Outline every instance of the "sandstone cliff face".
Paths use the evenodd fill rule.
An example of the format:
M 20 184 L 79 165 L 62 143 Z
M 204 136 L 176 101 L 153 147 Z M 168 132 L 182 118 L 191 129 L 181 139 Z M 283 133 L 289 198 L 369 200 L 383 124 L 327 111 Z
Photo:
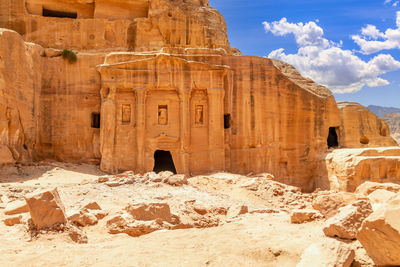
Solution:
M 134 1 L 108 0 L 73 1 L 61 0 L 2 0 L 0 4 L 0 27 L 12 29 L 20 33 L 26 41 L 37 43 L 43 46 L 62 49 L 67 48 L 83 51 L 153 51 L 166 47 L 221 48 L 230 51 L 225 22 L 220 13 L 209 6 L 206 0 L 196 0 L 186 1 L 176 0 L 172 1 L 168 0 Z
M 37 45 L 24 43 L 20 35 L 12 31 L 4 29 L 0 29 L 0 165 L 10 163 L 26 161 L 35 157 L 35 151 L 37 129 L 36 125 L 37 121 L 37 106 L 38 92 L 40 92 L 41 78 L 40 66 L 41 59 L 40 55 L 43 49 Z
M 352 102 L 339 102 L 338 106 L 340 110 L 341 124 L 339 136 L 339 143 L 341 147 L 353 148 L 362 147 L 396 146 L 397 142 L 390 136 L 390 130 L 385 121 L 379 118 L 362 105 Z
M 386 114 L 384 115 L 384 119 L 387 123 L 390 129 L 391 135 L 396 141 L 399 145 L 400 143 L 400 113 L 392 113 L 390 114 Z

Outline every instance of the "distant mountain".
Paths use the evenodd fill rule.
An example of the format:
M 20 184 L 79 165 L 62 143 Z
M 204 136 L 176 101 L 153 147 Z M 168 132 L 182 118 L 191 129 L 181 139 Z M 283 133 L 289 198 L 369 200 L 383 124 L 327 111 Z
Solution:
M 376 106 L 374 105 L 370 105 L 366 107 L 372 112 L 375 113 L 378 117 L 383 118 L 384 118 L 386 114 L 395 113 L 400 113 L 400 108 L 388 107 Z

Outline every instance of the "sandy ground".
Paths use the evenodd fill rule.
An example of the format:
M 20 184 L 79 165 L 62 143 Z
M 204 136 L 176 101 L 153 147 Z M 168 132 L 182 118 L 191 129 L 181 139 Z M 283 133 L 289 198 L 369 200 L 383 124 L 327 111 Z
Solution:
M 32 238 L 26 225 L 5 226 L 2 221 L 6 217 L 0 208 L 0 235 L 2 240 L 0 246 L 0 266 L 181 266 L 294 266 L 299 262 L 302 252 L 311 244 L 325 238 L 322 229 L 322 220 L 301 224 L 291 224 L 288 212 L 298 206 L 309 206 L 309 195 L 296 193 L 287 195 L 267 188 L 261 192 L 252 190 L 251 178 L 230 174 L 217 174 L 191 178 L 188 185 L 178 187 L 156 183 L 135 183 L 112 187 L 97 182 L 99 176 L 104 175 L 96 166 L 65 164 L 53 162 L 35 166 L 3 169 L 0 173 L 0 194 L 7 196 L 10 200 L 23 199 L 23 195 L 36 190 L 57 188 L 67 211 L 76 207 L 88 200 L 96 202 L 110 214 L 94 226 L 83 227 L 89 239 L 87 244 L 75 244 L 66 233 L 46 232 Z M 120 211 L 129 203 L 156 202 L 166 202 L 170 204 L 172 213 L 178 213 L 184 203 L 191 200 L 204 206 L 229 207 L 236 204 L 246 204 L 250 211 L 263 210 L 272 210 L 276 213 L 248 213 L 227 221 L 221 221 L 218 227 L 158 231 L 138 237 L 131 237 L 125 234 L 112 235 L 108 233 L 106 225 L 107 218 Z

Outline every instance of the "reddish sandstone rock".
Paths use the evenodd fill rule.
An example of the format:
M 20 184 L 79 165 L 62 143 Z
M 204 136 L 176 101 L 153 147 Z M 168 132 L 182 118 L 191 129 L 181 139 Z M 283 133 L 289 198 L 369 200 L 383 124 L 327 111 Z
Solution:
M 72 241 L 79 244 L 87 244 L 88 242 L 88 238 L 85 232 L 82 230 L 76 227 L 72 226 L 71 225 L 68 229 L 68 234 Z
M 48 228 L 58 224 L 65 224 L 66 222 L 65 209 L 61 201 L 58 193 L 57 188 L 53 189 L 54 190 L 30 194 L 25 196 L 25 199 L 27 203 L 32 220 L 37 229 Z
M 353 203 L 353 204 L 340 208 L 338 213 L 334 216 L 327 220 L 325 226 L 323 230 L 326 235 L 332 237 L 339 237 L 345 239 L 355 239 L 357 232 L 365 218 L 366 218 L 373 212 L 372 207 L 369 201 L 365 200 L 361 200 Z
M 141 204 L 132 204 L 128 205 L 125 209 L 132 217 L 133 219 L 147 221 L 159 219 L 163 221 L 171 222 L 171 214 L 169 205 L 166 203 L 151 203 L 147 204 L 143 203 Z
M 68 216 L 68 220 L 73 223 L 79 226 L 83 226 L 82 227 L 90 225 L 94 225 L 98 223 L 98 221 L 97 217 L 93 214 L 89 212 L 82 210 L 80 211 L 75 211 L 71 212 Z
M 376 265 L 381 266 L 399 266 L 400 264 L 400 196 L 398 196 L 382 206 L 365 219 L 357 235 L 357 238 L 363 246 Z
M 16 216 L 8 217 L 3 221 L 6 226 L 12 226 L 16 224 L 21 224 L 23 223 L 22 218 L 22 216 L 20 215 Z
M 300 224 L 301 223 L 313 221 L 319 218 L 321 218 L 323 217 L 318 211 L 314 210 L 300 209 L 296 209 L 298 210 L 293 210 L 290 215 L 291 219 L 291 222 L 294 223 Z
M 29 210 L 27 204 L 25 200 L 16 200 L 18 201 L 8 202 L 4 212 L 7 215 L 11 215 L 18 214 L 22 213 L 29 212 Z
M 313 244 L 306 249 L 303 253 L 301 257 L 301 261 L 297 265 L 297 267 L 349 267 L 352 263 L 355 257 L 355 253 L 353 249 L 348 245 L 342 242 L 332 239 L 328 239 L 317 244 Z
M 345 206 L 354 202 L 358 200 L 367 199 L 367 198 L 356 194 L 345 192 L 321 192 L 315 199 L 314 197 L 312 204 L 313 208 L 319 211 L 327 218 L 329 218 L 337 214 L 339 208 Z

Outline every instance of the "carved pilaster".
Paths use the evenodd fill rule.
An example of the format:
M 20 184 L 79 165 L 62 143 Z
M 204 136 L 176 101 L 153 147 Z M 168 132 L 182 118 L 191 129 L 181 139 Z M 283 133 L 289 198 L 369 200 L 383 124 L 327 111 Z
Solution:
M 224 117 L 224 105 L 223 101 L 224 95 L 224 89 L 210 89 L 206 92 L 208 93 L 209 111 L 209 142 L 210 160 L 210 164 L 213 170 L 224 170 L 224 165 L 225 160 L 224 153 Z
M 145 113 L 146 91 L 145 89 L 137 89 L 135 90 L 136 98 L 136 126 L 137 154 L 137 171 L 141 173 L 145 173 L 145 166 L 144 162 L 145 154 L 145 118 L 146 114 Z
M 189 166 L 189 153 L 191 132 L 190 121 L 190 89 L 183 89 L 179 91 L 180 105 L 180 136 L 181 138 L 180 145 L 181 163 L 183 168 L 183 172 L 187 175 L 191 174 L 190 173 Z

